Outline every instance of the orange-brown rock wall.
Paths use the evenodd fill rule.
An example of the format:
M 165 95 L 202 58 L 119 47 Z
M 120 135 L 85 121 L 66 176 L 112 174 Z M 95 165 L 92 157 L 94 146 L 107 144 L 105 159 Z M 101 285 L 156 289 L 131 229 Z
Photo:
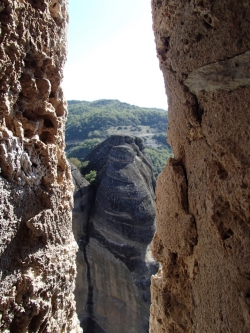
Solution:
M 250 5 L 248 1 L 153 0 L 152 10 L 157 51 L 161 69 L 164 75 L 169 104 L 169 120 L 168 139 L 173 149 L 174 159 L 170 160 L 158 179 L 156 193 L 157 215 L 157 229 L 152 245 L 155 258 L 160 261 L 162 266 L 157 275 L 153 276 L 151 289 L 152 299 L 150 326 L 150 333 L 172 332 L 204 333 L 250 332 L 250 258 L 250 149 L 249 136 L 250 112 Z
M 67 111 L 61 88 L 62 70 L 65 61 L 66 53 L 67 1 L 61 0 L 1 0 L 0 5 L 0 155 L 0 311 L 0 332 L 20 333 L 25 332 L 81 332 L 75 312 L 74 289 L 76 271 L 75 264 L 76 245 L 73 237 L 71 224 L 72 194 L 73 189 L 70 172 L 64 153 L 64 130 Z

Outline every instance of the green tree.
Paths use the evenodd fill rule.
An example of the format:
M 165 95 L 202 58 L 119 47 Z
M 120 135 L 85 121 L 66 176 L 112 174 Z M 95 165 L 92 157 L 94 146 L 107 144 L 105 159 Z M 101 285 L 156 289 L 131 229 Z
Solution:
M 88 181 L 90 182 L 88 183 L 92 183 L 96 180 L 97 172 L 95 170 L 91 170 L 88 174 L 84 175 L 84 178 Z
M 78 160 L 83 160 L 100 142 L 101 144 L 101 140 L 97 138 L 92 138 L 94 139 L 87 139 L 81 143 L 80 143 L 72 148 L 67 152 L 67 157 L 69 158 L 74 157 L 80 159 Z
M 82 167 L 82 163 L 78 158 L 72 157 L 68 159 L 68 160 L 76 166 L 77 166 L 78 170 L 79 169 Z
M 152 161 L 154 177 L 155 175 L 156 179 L 159 174 L 163 169 L 167 162 L 168 158 L 172 157 L 173 155 L 171 151 L 167 148 L 163 146 L 157 149 L 149 148 L 147 148 L 145 149 L 147 154 L 151 160 Z
M 166 133 L 158 133 L 160 134 L 155 134 L 153 137 L 153 139 L 165 145 L 167 144 L 166 139 Z

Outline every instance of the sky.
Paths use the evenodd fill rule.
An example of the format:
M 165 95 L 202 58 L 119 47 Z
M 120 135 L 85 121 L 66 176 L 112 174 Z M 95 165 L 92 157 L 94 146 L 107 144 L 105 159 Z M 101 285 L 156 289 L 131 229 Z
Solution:
M 163 76 L 159 68 L 159 64 L 156 54 L 152 25 L 150 0 L 69 0 L 69 10 L 70 20 L 68 32 L 68 57 L 64 72 L 63 88 L 67 100 L 81 100 L 92 101 L 100 99 L 117 99 L 123 102 L 143 107 L 153 107 L 167 109 L 167 99 L 164 86 Z

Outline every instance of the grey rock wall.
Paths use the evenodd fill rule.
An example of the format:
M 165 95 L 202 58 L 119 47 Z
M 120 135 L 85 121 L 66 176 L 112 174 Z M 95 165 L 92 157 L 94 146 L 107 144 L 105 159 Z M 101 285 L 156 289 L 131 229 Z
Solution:
M 76 293 L 81 294 L 82 298 L 78 314 L 85 332 L 90 333 L 106 332 L 111 333 L 137 333 L 148 332 L 150 297 L 150 278 L 157 270 L 157 265 L 153 259 L 148 245 L 152 238 L 154 231 L 155 216 L 154 199 L 154 189 L 155 183 L 150 162 L 145 154 L 143 141 L 138 138 L 127 136 L 112 136 L 99 145 L 87 158 L 90 162 L 85 171 L 87 173 L 91 170 L 97 170 L 97 177 L 94 187 L 94 195 L 90 214 L 87 224 L 87 236 L 84 230 L 78 241 L 80 246 L 79 257 L 83 268 L 77 281 Z M 81 225 L 86 225 L 86 221 L 83 217 Z M 88 286 L 87 294 L 84 286 Z M 81 297 L 77 296 L 79 302 Z

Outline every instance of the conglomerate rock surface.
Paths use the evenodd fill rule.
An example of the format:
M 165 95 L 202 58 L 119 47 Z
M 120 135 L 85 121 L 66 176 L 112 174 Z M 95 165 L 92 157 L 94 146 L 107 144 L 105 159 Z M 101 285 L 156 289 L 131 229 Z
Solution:
M 0 331 L 13 333 L 30 332 L 81 332 L 75 312 L 75 303 L 73 293 L 76 273 L 75 262 L 76 245 L 71 229 L 72 189 L 71 177 L 64 153 L 64 127 L 66 115 L 66 108 L 60 85 L 66 52 L 66 28 L 67 20 L 66 1 L 61 0 L 21 0 L 2 0 L 0 4 L 0 68 L 0 203 L 0 325 Z
M 92 170 L 97 170 L 97 176 L 94 197 L 90 198 L 92 202 L 90 216 L 86 222 L 86 214 L 89 209 L 87 197 L 91 195 L 88 189 L 88 183 L 84 187 L 76 185 L 75 202 L 75 208 L 73 212 L 73 225 L 79 246 L 78 263 L 78 275 L 76 288 L 77 310 L 85 333 L 148 333 L 150 298 L 150 277 L 157 272 L 158 267 L 152 258 L 148 245 L 153 237 L 155 220 L 154 191 L 155 183 L 150 162 L 145 154 L 143 141 L 139 138 L 128 136 L 116 136 L 111 137 L 96 147 L 88 157 L 89 163 L 86 173 Z M 79 185 L 79 176 L 74 171 L 73 176 Z M 82 211 L 82 223 L 79 217 Z
M 152 7 L 155 37 L 160 66 L 164 75 L 169 104 L 169 124 L 168 139 L 173 149 L 174 156 L 158 178 L 156 193 L 157 217 L 157 232 L 154 237 L 152 248 L 155 258 L 161 262 L 162 266 L 157 275 L 152 278 L 152 302 L 150 322 L 150 333 L 168 332 L 203 333 L 250 332 L 250 208 L 250 151 L 249 146 L 250 104 L 250 1 L 226 0 L 213 1 L 205 0 L 152 0 Z

